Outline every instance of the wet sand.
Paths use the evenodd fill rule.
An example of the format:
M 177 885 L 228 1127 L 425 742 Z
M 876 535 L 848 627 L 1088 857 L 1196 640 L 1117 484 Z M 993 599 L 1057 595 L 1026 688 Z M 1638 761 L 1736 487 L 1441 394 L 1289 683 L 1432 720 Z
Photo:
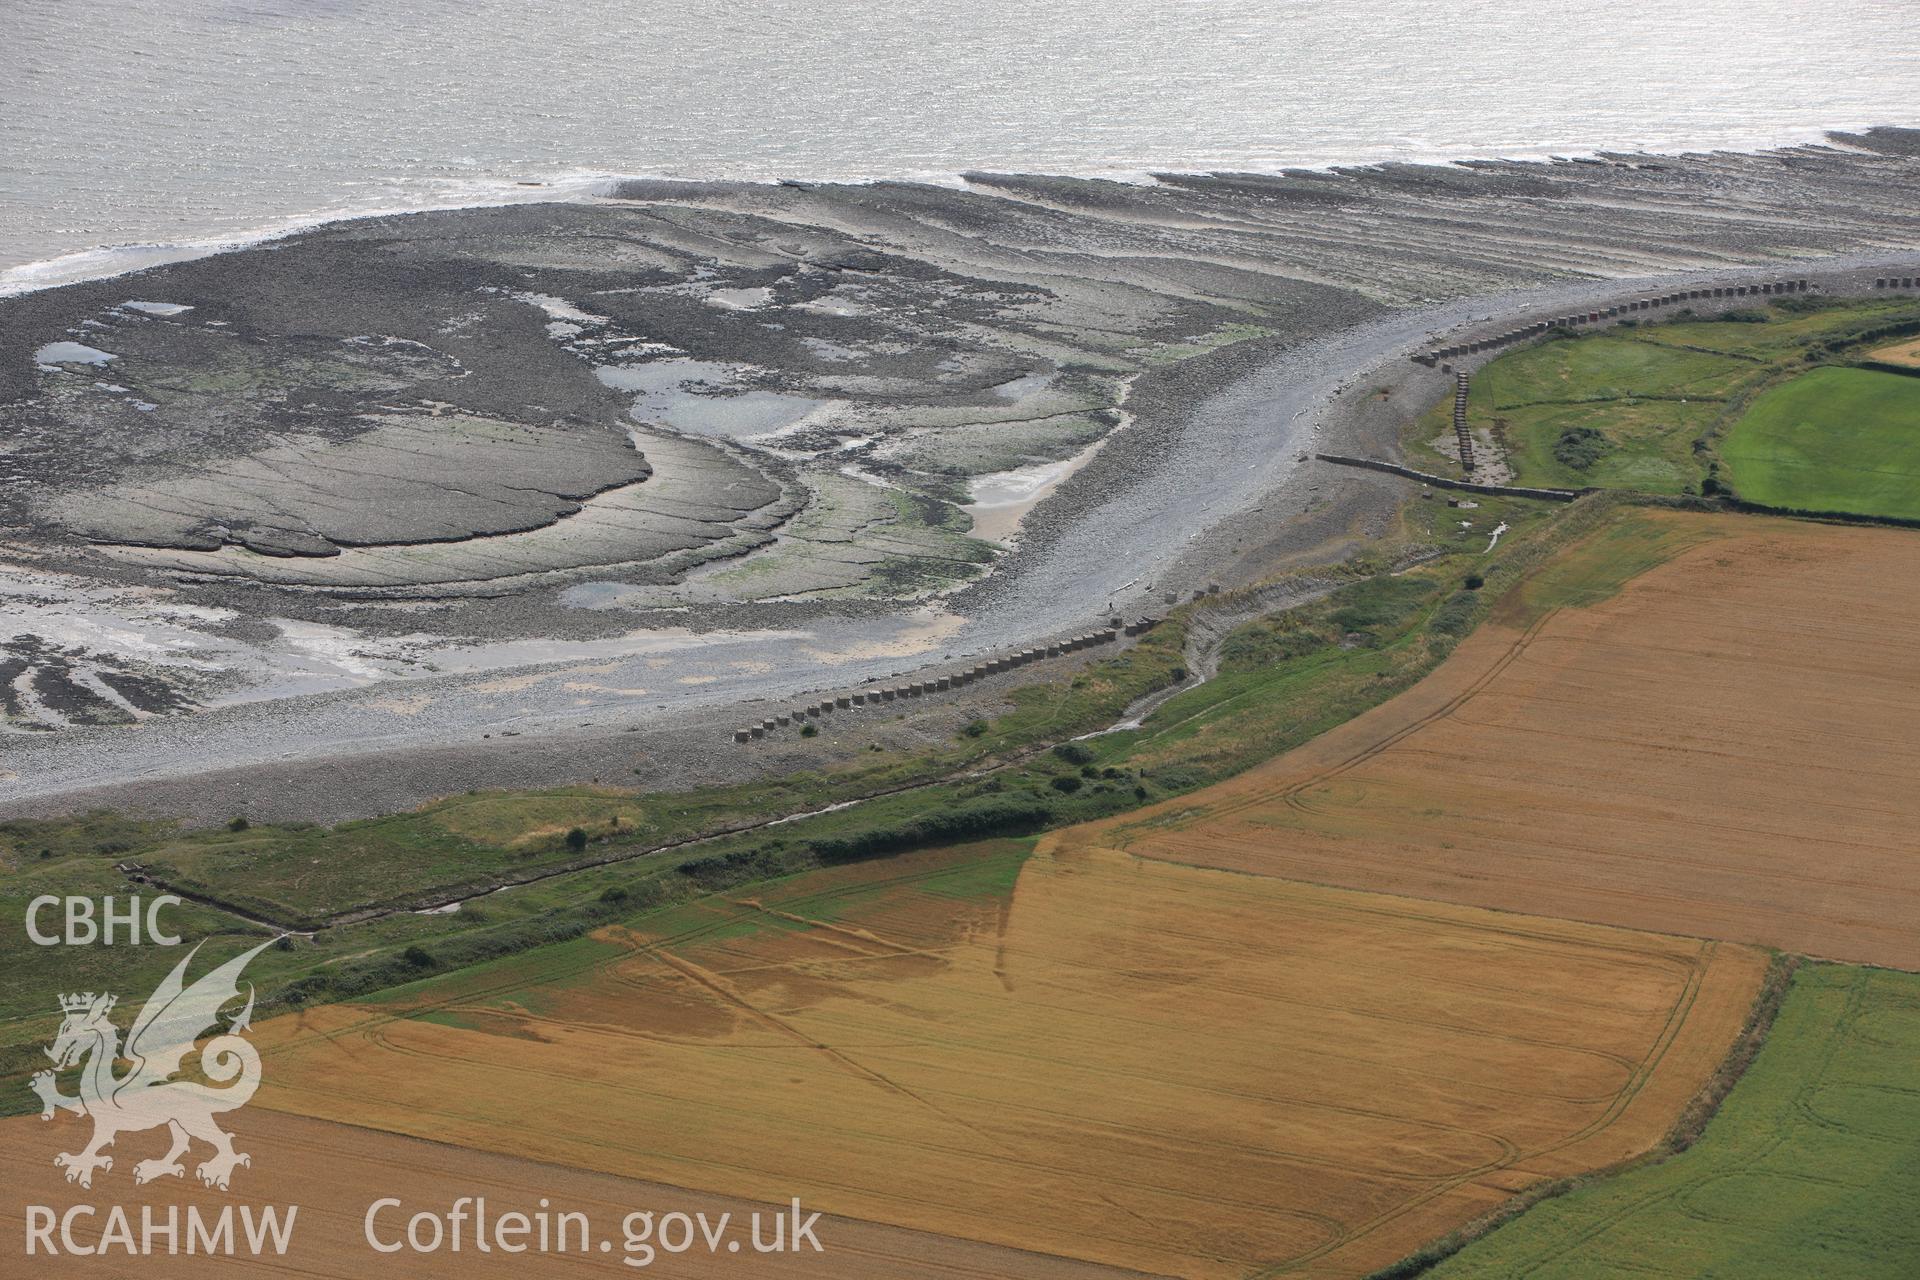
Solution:
M 1372 170 L 1280 178 L 1171 179 L 1161 188 L 993 175 L 960 192 L 884 184 L 872 188 L 641 184 L 623 202 L 434 214 L 347 225 L 279 246 L 0 303 L 0 350 L 36 350 L 131 297 L 194 309 L 111 321 L 114 385 L 179 389 L 177 409 L 227 403 L 195 433 L 146 413 L 139 430 L 104 429 L 81 454 L 53 445 L 96 393 L 20 360 L 0 361 L 0 413 L 26 440 L 12 464 L 34 474 L 7 490 L 3 555 L 14 569 L 156 601 L 236 651 L 194 682 L 171 683 L 178 654 L 129 653 L 73 633 L 27 652 L 12 679 L 60 729 L 6 736 L 0 814 L 106 802 L 205 813 L 208 777 L 227 812 L 254 803 L 280 817 L 341 817 L 472 785 L 527 785 L 632 771 L 613 762 L 680 750 L 697 723 L 711 739 L 674 771 L 718 780 L 765 767 L 724 740 L 752 706 L 1030 643 L 1117 612 L 1149 612 L 1211 581 L 1233 586 L 1346 553 L 1389 529 L 1403 482 L 1301 460 L 1317 450 L 1390 457 L 1403 422 L 1442 394 L 1445 377 L 1406 358 L 1444 335 L 1490 330 L 1542 309 L 1591 306 L 1677 281 L 1773 279 L 1783 252 L 1840 288 L 1920 239 L 1920 219 L 1897 195 L 1917 158 L 1803 147 L 1773 156 Z M 538 572 L 489 581 L 460 494 L 442 503 L 448 539 L 406 553 L 456 567 L 428 594 L 179 576 L 183 557 L 238 553 L 159 548 L 106 555 L 50 516 L 49 495 L 80 495 L 148 473 L 115 451 L 141 447 L 215 478 L 288 420 L 350 448 L 370 404 L 422 396 L 476 415 L 624 431 L 637 407 L 593 371 L 670 335 L 682 352 L 760 371 L 682 387 L 716 406 L 764 391 L 841 405 L 772 438 L 698 440 L 781 493 L 770 520 L 646 562 L 566 570 L 567 540 L 550 538 Z M 1019 538 L 996 554 L 966 536 L 966 477 L 921 467 L 943 431 L 959 431 L 937 465 L 963 465 L 978 441 L 979 475 L 1073 467 L 1020 515 Z M 294 316 L 315 330 L 429 333 L 435 347 L 289 348 L 269 367 L 234 368 L 226 340 L 201 331 L 134 338 L 136 325 L 232 324 L 271 348 Z M 277 385 L 331 379 L 333 400 L 305 390 L 243 412 L 208 390 L 215 373 Z M 1732 183 L 1749 204 L 1711 222 L 1673 212 L 1677 196 Z M 662 246 L 707 266 L 708 302 L 671 283 Z M 374 253 L 466 264 L 369 279 L 360 265 Z M 262 563 L 274 572 L 332 573 L 363 551 Z M 653 253 L 646 268 L 606 266 L 608 239 Z M 899 326 L 936 324 L 945 337 L 918 350 Z M 1125 418 L 1074 416 L 1123 394 Z M 492 300 L 503 262 L 515 264 L 512 297 Z M 144 696 L 212 709 L 167 716 Z M 879 500 L 848 507 L 837 483 Z M 924 625 L 929 598 L 947 621 Z

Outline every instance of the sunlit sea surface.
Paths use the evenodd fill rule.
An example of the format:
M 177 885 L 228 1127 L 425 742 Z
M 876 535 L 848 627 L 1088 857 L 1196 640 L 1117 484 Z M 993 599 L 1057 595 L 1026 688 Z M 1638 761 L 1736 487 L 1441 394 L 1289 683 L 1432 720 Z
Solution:
M 952 181 L 965 170 L 1013 170 L 1139 178 L 1153 170 L 1251 170 L 1383 160 L 1758 147 L 1815 139 L 1828 127 L 1920 123 L 1920 0 L 1027 0 L 686 0 L 640 3 L 599 0 L 6 0 L 0 21 L 0 290 L 16 290 L 180 255 L 181 248 L 233 242 L 327 218 L 376 211 L 591 194 L 611 175 Z

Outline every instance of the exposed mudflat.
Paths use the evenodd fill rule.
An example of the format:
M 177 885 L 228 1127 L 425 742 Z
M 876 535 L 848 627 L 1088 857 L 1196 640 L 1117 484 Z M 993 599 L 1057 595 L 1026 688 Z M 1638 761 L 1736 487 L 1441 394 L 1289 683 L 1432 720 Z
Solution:
M 1384 454 L 1442 378 L 1405 360 L 1435 334 L 1522 309 L 1600 301 L 1641 280 L 1826 269 L 1900 258 L 1920 246 L 1919 160 L 1904 133 L 1781 152 L 1164 178 L 1157 185 L 977 174 L 965 186 L 635 183 L 598 202 L 439 212 L 341 223 L 268 246 L 0 301 L 0 594 L 6 610 L 0 807 L 128 781 L 395 750 L 480 750 L 486 733 L 611 735 L 696 713 L 716 738 L 732 725 L 722 706 L 858 681 L 1009 645 L 1344 549 L 1385 529 L 1400 482 L 1300 462 L 1311 449 Z M 382 795 L 446 789 L 442 769 Z M 553 761 L 501 781 L 559 780 Z

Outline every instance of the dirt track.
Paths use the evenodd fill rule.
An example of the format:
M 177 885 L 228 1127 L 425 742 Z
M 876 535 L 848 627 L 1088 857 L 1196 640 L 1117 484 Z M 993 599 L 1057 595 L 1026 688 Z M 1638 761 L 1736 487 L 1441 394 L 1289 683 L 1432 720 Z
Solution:
M 1722 536 L 1680 554 L 1597 606 L 1563 609 L 1526 627 L 1489 624 L 1420 687 L 1300 749 L 1229 782 L 1130 818 L 1110 838 L 1140 856 L 1627 926 L 1756 943 L 1838 959 L 1920 969 L 1920 893 L 1913 881 L 1920 816 L 1920 538 L 1909 532 L 1671 514 Z

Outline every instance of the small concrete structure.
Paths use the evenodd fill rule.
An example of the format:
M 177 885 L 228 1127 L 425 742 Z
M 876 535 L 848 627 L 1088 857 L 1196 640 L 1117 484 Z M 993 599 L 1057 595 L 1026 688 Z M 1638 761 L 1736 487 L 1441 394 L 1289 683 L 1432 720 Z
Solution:
M 745 743 L 751 740 L 753 733 L 750 729 L 739 729 L 734 732 L 733 740 L 737 743 Z
M 763 726 L 755 726 L 750 729 L 750 734 L 753 739 L 759 739 L 764 738 L 766 730 Z
M 849 709 L 852 703 L 852 699 L 850 695 L 838 695 L 835 700 L 836 706 L 841 709 Z

